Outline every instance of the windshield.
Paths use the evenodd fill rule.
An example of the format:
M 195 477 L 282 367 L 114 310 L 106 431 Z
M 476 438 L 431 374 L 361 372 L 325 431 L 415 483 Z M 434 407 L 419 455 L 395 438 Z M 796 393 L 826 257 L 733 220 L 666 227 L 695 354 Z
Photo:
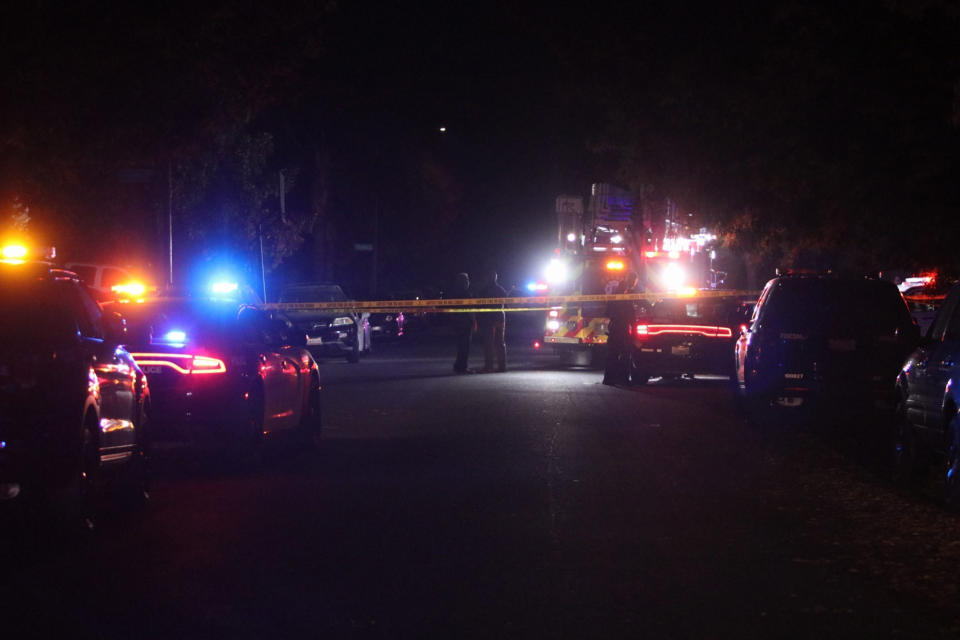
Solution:
M 130 345 L 193 343 L 202 343 L 207 344 L 224 342 L 236 329 L 238 312 L 237 304 L 205 303 L 186 301 L 160 302 L 131 305 L 111 305 L 111 309 L 120 312 L 126 321 Z
M 655 322 L 677 324 L 703 324 L 731 326 L 742 322 L 749 306 L 736 301 L 717 299 L 707 299 L 698 301 L 679 299 L 668 299 L 654 303 L 651 310 L 645 314 Z
M 280 302 L 298 303 L 317 302 L 338 302 L 348 300 L 340 287 L 336 285 L 305 285 L 301 286 L 288 287 L 283 290 L 280 297 Z
M 886 283 L 874 281 L 826 280 L 810 280 L 784 281 L 773 291 L 767 303 L 763 326 L 777 330 L 810 331 L 834 331 L 838 330 L 887 334 L 904 329 L 911 321 L 907 308 L 895 287 Z

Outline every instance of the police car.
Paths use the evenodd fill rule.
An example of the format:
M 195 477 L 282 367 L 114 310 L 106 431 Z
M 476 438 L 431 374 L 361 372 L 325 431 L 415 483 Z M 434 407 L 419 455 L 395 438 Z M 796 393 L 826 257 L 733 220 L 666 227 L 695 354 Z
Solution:
M 319 433 L 321 424 L 321 389 L 317 364 L 296 333 L 286 332 L 286 326 L 256 307 L 242 303 L 228 294 L 238 289 L 216 282 L 208 293 L 116 301 L 107 306 L 122 311 L 128 322 L 128 347 L 134 359 L 150 378 L 153 400 L 153 419 L 157 436 L 183 439 L 205 446 L 256 450 L 264 439 L 281 434 L 293 435 L 310 444 Z
M 72 272 L 54 267 L 46 262 L 29 262 L 26 248 L 4 246 L 0 269 L 0 286 L 5 294 L 0 299 L 0 502 L 53 500 L 86 517 L 93 512 L 97 499 L 106 489 L 139 503 L 146 499 L 147 420 L 151 394 L 145 375 L 125 348 L 124 322 L 115 314 L 105 313 Z

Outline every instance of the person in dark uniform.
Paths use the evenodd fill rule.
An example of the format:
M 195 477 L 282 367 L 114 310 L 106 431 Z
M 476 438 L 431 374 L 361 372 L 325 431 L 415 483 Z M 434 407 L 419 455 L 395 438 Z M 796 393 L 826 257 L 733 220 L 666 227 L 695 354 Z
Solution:
M 607 308 L 608 323 L 607 357 L 603 385 L 629 384 L 630 366 L 632 352 L 632 326 L 636 318 L 634 302 L 626 300 L 609 301 Z M 627 272 L 624 277 L 617 291 L 618 295 L 634 293 L 638 283 L 638 275 L 634 272 Z
M 496 356 L 497 366 L 496 371 L 501 372 L 506 371 L 505 324 L 505 313 L 502 309 L 503 305 L 497 305 L 502 310 L 478 313 L 478 327 L 484 342 L 485 372 L 494 371 L 494 356 Z M 506 292 L 498 282 L 498 274 L 491 270 L 477 297 L 486 298 L 506 298 Z
M 470 345 L 475 326 L 475 319 L 473 313 L 453 313 L 453 323 L 456 339 L 457 353 L 453 368 L 455 373 L 460 374 L 473 373 L 468 367 Z M 450 298 L 468 298 L 472 296 L 468 273 L 459 273 L 456 277 L 453 287 L 450 293 Z

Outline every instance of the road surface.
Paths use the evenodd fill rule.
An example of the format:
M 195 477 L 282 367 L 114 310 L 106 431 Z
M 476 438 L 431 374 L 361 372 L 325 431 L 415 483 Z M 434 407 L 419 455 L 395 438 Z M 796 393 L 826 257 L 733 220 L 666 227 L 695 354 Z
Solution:
M 453 340 L 423 335 L 380 345 L 362 363 L 322 362 L 326 428 L 315 452 L 274 446 L 262 466 L 251 470 L 233 468 L 183 446 L 171 445 L 158 453 L 151 505 L 141 513 L 107 512 L 92 535 L 78 542 L 45 535 L 4 553 L 0 590 L 3 636 L 138 637 L 162 638 L 419 637 L 533 638 L 846 637 L 954 637 L 960 630 L 960 521 L 923 496 L 894 491 L 850 442 L 807 429 L 757 430 L 733 412 L 726 379 L 658 381 L 637 390 L 602 386 L 600 371 L 559 369 L 555 359 L 513 343 L 508 373 L 452 376 Z

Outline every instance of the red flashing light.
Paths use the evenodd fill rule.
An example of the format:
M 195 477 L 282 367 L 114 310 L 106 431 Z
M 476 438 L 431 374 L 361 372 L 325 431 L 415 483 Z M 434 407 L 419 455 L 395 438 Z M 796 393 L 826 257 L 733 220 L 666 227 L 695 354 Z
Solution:
M 533 347 L 535 350 L 539 350 L 541 347 L 542 346 L 540 342 L 538 341 L 534 341 L 533 346 Z

